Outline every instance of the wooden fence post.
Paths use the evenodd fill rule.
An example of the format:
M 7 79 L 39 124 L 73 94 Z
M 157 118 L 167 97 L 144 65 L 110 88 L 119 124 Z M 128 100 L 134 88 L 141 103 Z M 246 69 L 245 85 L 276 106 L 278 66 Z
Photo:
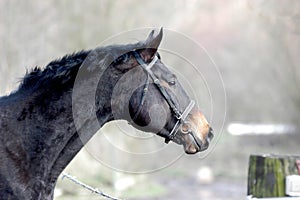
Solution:
M 252 195 L 252 196 L 257 198 L 272 197 L 282 197 L 286 196 L 285 193 L 285 177 L 288 175 L 294 175 L 292 174 L 298 175 L 297 160 L 299 163 L 300 156 L 287 156 L 265 155 L 251 155 L 249 160 L 248 183 L 248 195 Z

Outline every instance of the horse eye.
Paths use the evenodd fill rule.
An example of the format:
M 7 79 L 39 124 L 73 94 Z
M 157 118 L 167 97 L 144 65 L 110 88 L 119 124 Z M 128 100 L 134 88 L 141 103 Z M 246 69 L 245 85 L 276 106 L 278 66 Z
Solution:
M 167 83 L 171 86 L 172 86 L 176 85 L 176 81 L 170 81 Z
M 127 54 L 123 54 L 125 55 L 122 55 L 115 60 L 114 63 L 114 64 L 118 64 L 127 62 L 127 61 L 129 57 L 129 55 Z

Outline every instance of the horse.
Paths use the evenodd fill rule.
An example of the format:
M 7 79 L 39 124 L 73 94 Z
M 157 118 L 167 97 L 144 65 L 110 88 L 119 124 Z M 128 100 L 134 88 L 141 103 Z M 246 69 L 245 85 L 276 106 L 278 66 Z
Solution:
M 67 55 L 51 62 L 43 68 L 37 67 L 26 73 L 17 90 L 6 96 L 0 97 L 0 199 L 18 200 L 22 199 L 49 200 L 53 199 L 54 190 L 58 177 L 64 169 L 91 137 L 106 123 L 113 120 L 126 120 L 135 128 L 161 136 L 167 144 L 170 140 L 182 146 L 187 154 L 194 154 L 207 149 L 213 136 L 212 128 L 202 113 L 185 91 L 175 75 L 162 62 L 158 49 L 163 36 L 162 28 L 157 34 L 154 29 L 145 40 L 130 44 L 111 45 L 83 51 Z

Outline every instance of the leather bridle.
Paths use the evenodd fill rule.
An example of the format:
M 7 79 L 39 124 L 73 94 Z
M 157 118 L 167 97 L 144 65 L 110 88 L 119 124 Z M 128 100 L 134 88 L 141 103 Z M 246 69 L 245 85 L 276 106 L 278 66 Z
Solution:
M 194 100 L 191 100 L 187 107 L 185 108 L 183 112 L 180 112 L 178 108 L 176 106 L 173 100 L 166 90 L 162 85 L 160 81 L 151 70 L 152 66 L 155 64 L 158 59 L 159 58 L 155 55 L 151 62 L 148 64 L 144 61 L 138 52 L 134 51 L 133 50 L 133 55 L 142 68 L 143 68 L 147 75 L 147 77 L 142 94 L 141 101 L 139 105 L 138 109 L 135 113 L 133 119 L 132 117 L 132 121 L 136 120 L 141 111 L 145 101 L 148 90 L 150 79 L 151 78 L 158 89 L 168 104 L 176 120 L 176 122 L 174 126 L 169 134 L 161 134 L 161 136 L 165 137 L 165 142 L 167 143 L 175 138 L 176 134 L 177 133 L 179 129 L 185 122 L 186 118 L 193 108 L 195 104 Z

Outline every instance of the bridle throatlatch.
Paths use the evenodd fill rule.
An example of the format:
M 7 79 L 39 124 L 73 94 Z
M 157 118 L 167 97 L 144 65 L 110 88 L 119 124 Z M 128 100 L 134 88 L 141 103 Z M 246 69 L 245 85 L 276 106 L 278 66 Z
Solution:
M 139 105 L 139 107 L 137 111 L 132 119 L 132 121 L 136 120 L 144 104 L 149 85 L 149 80 L 151 76 L 151 78 L 158 89 L 168 104 L 171 109 L 173 114 L 176 119 L 176 122 L 170 133 L 166 135 L 161 135 L 166 138 L 165 139 L 166 144 L 167 143 L 175 138 L 175 136 L 182 124 L 185 122 L 186 118 L 193 108 L 195 104 L 195 101 L 193 100 L 190 101 L 189 105 L 185 108 L 183 112 L 180 112 L 179 110 L 170 96 L 162 85 L 160 81 L 154 74 L 151 70 L 152 66 L 155 64 L 159 57 L 155 56 L 154 57 L 150 63 L 148 64 L 144 61 L 138 52 L 134 51 L 133 52 L 134 57 L 147 74 L 147 77 L 145 85 L 142 94 L 141 101 Z

